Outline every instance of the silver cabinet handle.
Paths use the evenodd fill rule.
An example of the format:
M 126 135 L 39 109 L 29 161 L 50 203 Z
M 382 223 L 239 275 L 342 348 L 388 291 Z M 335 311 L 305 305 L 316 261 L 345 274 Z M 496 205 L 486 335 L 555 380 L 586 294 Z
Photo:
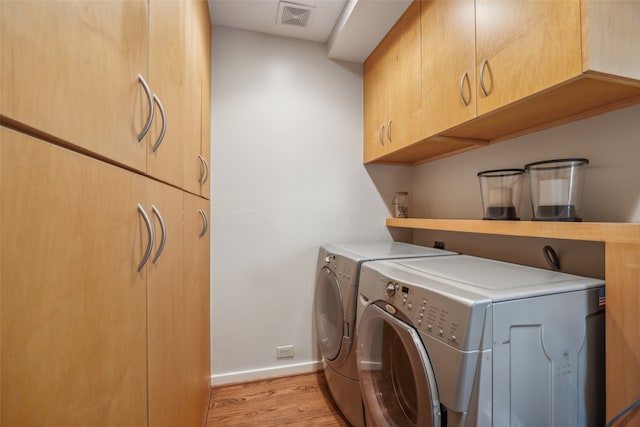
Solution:
M 138 136 L 138 141 L 142 140 L 149 130 L 154 117 L 154 105 L 150 88 L 140 73 L 138 76 L 138 80 L 142 85 L 144 89 L 148 99 L 149 105 L 149 113 L 146 124 L 141 132 Z
M 152 149 L 154 153 L 160 146 L 163 141 L 166 134 L 166 116 L 163 105 L 157 95 L 153 93 L 153 98 L 154 102 L 158 105 L 162 119 L 162 129 L 160 135 L 157 140 Z
M 480 83 L 482 91 L 485 96 L 489 95 L 484 83 L 484 72 L 486 68 L 488 63 L 488 59 L 485 58 L 482 63 L 480 69 Z
M 138 203 L 138 210 L 143 217 L 146 225 L 149 237 L 148 244 L 145 254 L 143 258 L 138 266 L 137 271 L 140 272 L 150 257 L 154 242 L 154 235 L 152 225 L 147 214 L 142 206 Z
M 206 233 L 208 229 L 208 219 L 206 214 L 201 208 L 199 211 L 200 216 L 201 215 L 203 221 L 203 225 L 200 235 L 199 233 L 199 238 L 202 238 Z
M 152 263 L 155 264 L 162 252 L 165 246 L 166 240 L 166 229 L 164 221 L 158 209 L 152 204 L 152 210 L 160 222 L 161 229 L 162 233 L 162 236 L 159 248 L 152 260 Z
M 207 181 L 209 174 L 209 169 L 208 164 L 206 160 L 202 155 L 198 154 L 198 156 L 201 162 L 203 167 L 201 176 L 199 180 L 200 183 L 203 184 Z
M 392 142 L 391 133 L 391 127 L 392 121 L 390 120 L 388 121 L 387 130 L 387 138 L 390 143 Z
M 470 100 L 465 97 L 464 90 L 464 83 L 466 79 L 468 82 L 468 72 L 465 71 L 460 81 L 459 89 L 460 91 L 460 95 L 462 99 L 465 106 L 468 106 Z
M 380 143 L 383 147 L 384 145 L 383 132 L 385 125 L 383 122 L 379 130 L 379 137 Z

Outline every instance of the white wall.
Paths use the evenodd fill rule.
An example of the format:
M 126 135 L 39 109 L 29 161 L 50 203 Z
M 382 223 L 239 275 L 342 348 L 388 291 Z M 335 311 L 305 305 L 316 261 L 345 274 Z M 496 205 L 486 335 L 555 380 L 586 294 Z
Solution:
M 395 191 L 407 191 L 411 183 L 411 169 L 406 167 L 362 166 L 362 65 L 329 61 L 324 45 L 276 37 L 221 27 L 214 27 L 212 53 L 212 253 L 211 273 L 212 384 L 242 381 L 316 369 L 319 359 L 312 322 L 312 308 L 317 251 L 321 244 L 360 240 L 392 240 L 384 224 Z M 275 346 L 294 344 L 296 356 L 292 359 L 275 360 Z
M 477 171 L 505 168 L 521 168 L 528 162 L 582 156 L 590 161 L 585 171 L 585 190 L 583 194 L 581 215 L 584 221 L 640 222 L 640 105 L 620 110 L 528 135 L 480 149 L 418 166 L 413 170 L 413 209 L 417 217 L 481 219 L 483 213 Z M 469 234 L 415 231 L 414 242 L 422 244 L 431 244 L 433 240 L 445 240 L 448 249 L 498 258 L 510 261 L 545 267 L 541 247 L 550 243 L 547 239 L 517 239 L 506 237 L 496 238 Z M 568 272 L 603 277 L 604 269 L 602 245 L 590 243 L 578 244 L 565 241 L 552 241 L 552 245 L 560 256 Z M 532 216 L 527 179 L 521 205 L 521 218 L 528 221 Z

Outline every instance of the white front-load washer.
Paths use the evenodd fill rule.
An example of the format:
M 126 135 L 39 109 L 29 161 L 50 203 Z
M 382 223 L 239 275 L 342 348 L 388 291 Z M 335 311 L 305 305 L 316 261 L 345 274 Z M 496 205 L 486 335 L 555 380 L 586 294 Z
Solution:
M 399 261 L 376 261 L 364 264 L 361 269 L 358 304 L 358 372 L 368 426 L 473 427 L 483 426 L 582 427 L 605 425 L 604 401 L 604 281 L 469 256 L 461 255 L 456 257 L 428 258 Z
M 357 373 L 355 344 L 356 318 L 356 305 L 360 266 L 367 261 L 383 259 L 396 259 L 418 257 L 452 256 L 457 253 L 432 248 L 396 242 L 363 242 L 325 245 L 320 248 L 317 262 L 314 309 L 317 339 L 322 354 L 324 370 L 329 390 L 337 406 L 352 425 L 358 427 L 365 426 L 363 407 Z

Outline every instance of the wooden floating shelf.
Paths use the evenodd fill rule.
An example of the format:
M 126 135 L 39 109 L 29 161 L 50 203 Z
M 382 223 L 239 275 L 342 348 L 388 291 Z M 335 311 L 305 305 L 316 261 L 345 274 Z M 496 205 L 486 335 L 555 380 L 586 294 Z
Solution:
M 640 244 L 640 223 L 573 222 L 519 221 L 504 221 L 441 219 L 411 218 L 387 218 L 386 225 L 392 227 L 473 233 L 526 237 L 561 239 L 604 242 L 613 243 L 627 243 Z

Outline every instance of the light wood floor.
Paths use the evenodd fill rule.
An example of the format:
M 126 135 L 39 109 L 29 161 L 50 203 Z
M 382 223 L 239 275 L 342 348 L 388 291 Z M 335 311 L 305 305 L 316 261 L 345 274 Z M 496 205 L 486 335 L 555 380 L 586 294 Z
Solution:
M 323 372 L 305 374 L 231 385 L 213 387 L 211 390 L 206 427 L 241 426 L 253 427 L 282 426 L 350 426 L 335 406 L 329 394 Z

